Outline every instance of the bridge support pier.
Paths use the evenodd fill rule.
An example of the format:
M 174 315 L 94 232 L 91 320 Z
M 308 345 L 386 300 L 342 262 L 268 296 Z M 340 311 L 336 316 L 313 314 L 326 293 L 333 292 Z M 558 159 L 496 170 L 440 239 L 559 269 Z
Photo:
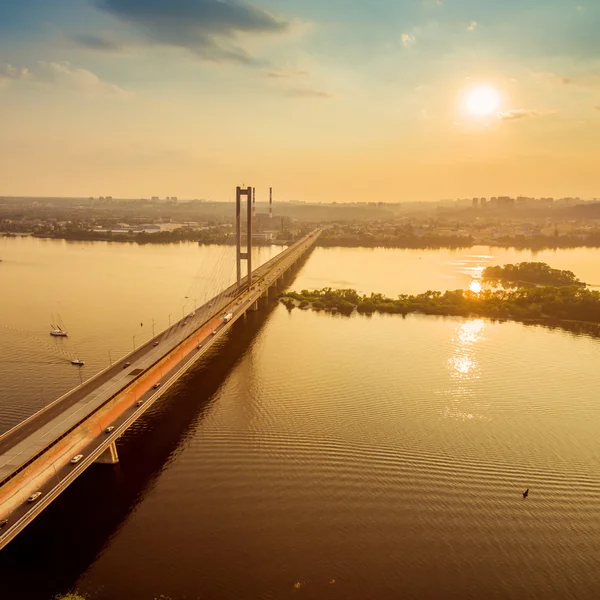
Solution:
M 95 462 L 101 464 L 116 464 L 119 462 L 119 458 L 115 442 L 113 442 L 98 458 Z

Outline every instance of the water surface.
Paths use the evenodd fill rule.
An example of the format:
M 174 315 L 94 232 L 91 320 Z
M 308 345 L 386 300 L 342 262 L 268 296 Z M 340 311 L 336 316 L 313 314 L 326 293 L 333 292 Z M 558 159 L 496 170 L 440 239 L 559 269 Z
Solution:
M 209 598 L 213 599 L 300 598 L 561 598 L 592 599 L 600 594 L 597 565 L 600 548 L 599 394 L 600 343 L 594 338 L 541 327 L 474 319 L 385 315 L 338 317 L 274 305 L 235 327 L 231 336 L 119 442 L 119 467 L 93 467 L 0 555 L 0 581 L 8 596 L 45 599 L 73 587 L 97 599 Z M 451 274 L 460 285 L 471 277 L 459 263 L 469 262 L 467 253 L 316 249 L 291 287 L 343 286 L 390 294 L 441 288 L 442 275 Z M 187 274 L 175 275 L 183 260 L 172 248 L 150 248 L 152 256 L 133 246 L 141 264 L 164 260 L 159 296 L 173 289 L 181 296 Z M 565 252 L 546 260 L 553 266 L 570 268 L 584 279 L 600 281 L 597 251 Z M 79 321 L 61 309 L 83 337 L 97 335 L 91 309 Z M 104 309 L 114 323 L 128 323 L 132 317 L 114 301 Z M 522 254 L 509 260 L 486 248 L 487 265 L 530 259 Z M 6 347 L 0 365 L 2 382 L 13 373 Z M 52 296 L 29 302 L 26 310 L 43 313 Z M 152 297 L 154 275 L 149 275 L 137 298 Z M 17 386 L 25 398 L 31 383 L 22 378 Z M 197 267 L 197 246 L 185 257 Z M 108 261 L 123 279 L 121 264 Z M 418 267 L 425 260 L 432 277 Z

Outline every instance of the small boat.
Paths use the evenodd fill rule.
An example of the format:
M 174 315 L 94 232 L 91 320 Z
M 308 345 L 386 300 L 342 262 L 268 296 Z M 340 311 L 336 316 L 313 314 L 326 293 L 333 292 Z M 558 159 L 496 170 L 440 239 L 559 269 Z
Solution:
M 65 328 L 59 314 L 55 319 L 55 315 L 51 315 L 51 323 L 50 327 L 51 327 L 50 335 L 57 337 L 67 337 L 67 332 Z
M 71 359 L 71 364 L 74 365 L 79 366 L 83 366 L 85 363 L 82 361 L 78 359 L 73 359 L 72 361 Z

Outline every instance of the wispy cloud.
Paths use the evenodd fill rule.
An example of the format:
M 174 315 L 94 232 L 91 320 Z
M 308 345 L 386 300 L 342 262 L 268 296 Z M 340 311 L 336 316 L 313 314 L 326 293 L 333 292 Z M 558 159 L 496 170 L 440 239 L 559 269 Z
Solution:
M 467 27 L 468 32 L 469 31 L 473 31 L 477 28 L 478 24 L 476 21 L 471 21 Z
M 173 0 L 169 2 L 162 0 L 95 0 L 96 5 L 121 20 L 136 27 L 149 42 L 187 49 L 205 60 L 220 62 L 232 62 L 249 65 L 260 64 L 258 60 L 237 44 L 240 34 L 268 34 L 286 31 L 290 26 L 288 22 L 273 15 L 242 0 Z
M 64 89 L 87 93 L 94 93 L 126 95 L 125 91 L 116 85 L 105 81 L 89 70 L 72 66 L 69 62 L 57 62 L 39 61 L 30 68 L 23 67 L 19 68 L 8 64 L 0 67 L 0 81 L 25 83 Z
M 563 86 L 570 86 L 588 88 L 596 88 L 600 87 L 600 73 L 595 71 L 593 72 L 568 75 L 562 75 L 549 72 L 533 73 L 533 77 L 539 80 L 552 84 Z
M 275 79 L 285 79 L 301 77 L 306 77 L 309 75 L 309 71 L 298 69 L 289 69 L 282 68 L 278 69 L 273 69 L 267 73 L 267 77 Z
M 402 43 L 404 47 L 408 47 L 416 43 L 416 37 L 414 34 L 410 33 L 402 33 L 401 37 Z
M 274 88 L 279 93 L 285 96 L 296 98 L 313 99 L 329 99 L 335 97 L 332 93 L 316 88 L 302 86 L 283 86 Z
M 28 77 L 29 73 L 27 68 L 21 68 L 15 67 L 8 63 L 4 63 L 6 64 L 0 65 L 0 84 L 6 84 L 11 81 L 18 80 L 22 80 Z
M 541 111 L 530 109 L 514 109 L 504 112 L 498 113 L 498 119 L 505 121 L 509 121 L 528 118 L 532 118 L 545 116 L 557 113 L 554 111 Z
M 124 51 L 124 46 L 117 42 L 104 36 L 95 34 L 72 34 L 69 39 L 79 46 L 88 49 L 98 51 L 116 53 Z

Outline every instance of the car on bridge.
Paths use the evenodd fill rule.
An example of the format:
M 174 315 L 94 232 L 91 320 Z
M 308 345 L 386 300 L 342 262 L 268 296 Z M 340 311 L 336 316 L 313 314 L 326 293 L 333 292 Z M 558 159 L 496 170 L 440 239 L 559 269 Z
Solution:
M 153 389 L 156 389 L 160 387 L 161 386 L 161 382 L 158 382 L 153 385 Z
M 36 501 L 42 494 L 42 492 L 40 491 L 38 491 L 34 493 L 27 498 L 27 502 L 31 503 Z
M 103 431 L 107 434 L 114 430 L 115 426 L 111 425 L 107 427 L 105 427 L 107 428 Z
M 78 454 L 72 458 L 70 462 L 73 464 L 75 464 L 79 462 L 83 457 L 83 455 L 82 454 Z
M 159 343 L 160 342 L 156 341 L 154 342 L 153 343 L 153 347 L 155 347 L 159 345 Z
M 131 364 L 130 362 L 126 362 L 125 364 L 124 362 L 123 369 L 124 369 L 132 365 Z
M 0 520 L 0 529 L 1 529 L 8 524 L 8 519 L 2 519 L 4 520 Z

